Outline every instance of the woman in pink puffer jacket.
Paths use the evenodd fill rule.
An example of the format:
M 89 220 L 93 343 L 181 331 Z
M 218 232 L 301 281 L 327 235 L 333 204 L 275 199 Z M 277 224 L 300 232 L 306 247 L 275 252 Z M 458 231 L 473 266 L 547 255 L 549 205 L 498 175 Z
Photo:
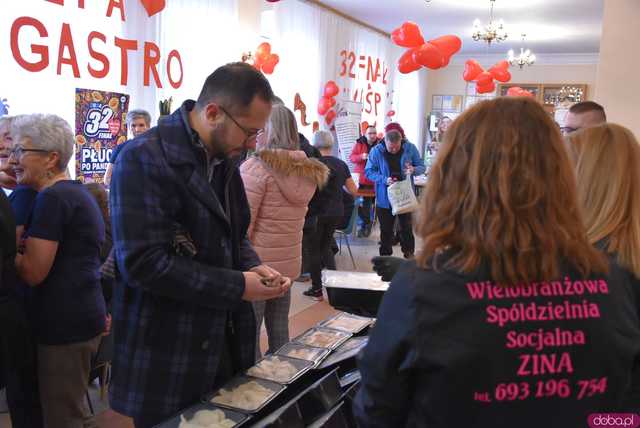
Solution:
M 275 104 L 264 132 L 258 135 L 258 150 L 256 154 L 243 163 L 240 169 L 251 211 L 251 220 L 248 236 L 253 246 L 263 263 L 278 271 L 284 276 L 295 278 L 299 276 L 301 268 L 301 246 L 304 222 L 308 204 L 317 188 L 324 186 L 328 178 L 329 169 L 317 159 L 308 159 L 303 151 L 299 150 L 299 140 L 295 118 L 292 112 L 283 105 Z M 274 352 L 280 347 L 289 341 L 288 321 L 290 302 L 290 290 L 284 296 L 264 302 L 254 302 L 257 325 L 257 341 L 259 346 L 260 327 L 264 316 L 267 330 L 270 352 Z

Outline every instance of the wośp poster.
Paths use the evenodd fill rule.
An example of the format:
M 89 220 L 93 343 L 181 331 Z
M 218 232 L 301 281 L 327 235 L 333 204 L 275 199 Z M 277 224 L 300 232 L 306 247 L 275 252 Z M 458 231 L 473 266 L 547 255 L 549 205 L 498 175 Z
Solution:
M 347 164 L 356 182 L 358 182 L 357 174 L 353 174 L 353 164 L 350 159 L 351 153 L 356 142 L 360 135 L 360 123 L 362 115 L 362 103 L 344 100 L 338 101 L 337 113 L 337 117 L 334 123 L 340 158 Z
M 94 182 L 102 183 L 113 149 L 118 145 L 126 141 L 127 137 L 126 117 L 129 103 L 129 95 L 118 93 L 76 88 L 75 101 L 76 106 L 75 123 L 76 179 L 86 183 Z

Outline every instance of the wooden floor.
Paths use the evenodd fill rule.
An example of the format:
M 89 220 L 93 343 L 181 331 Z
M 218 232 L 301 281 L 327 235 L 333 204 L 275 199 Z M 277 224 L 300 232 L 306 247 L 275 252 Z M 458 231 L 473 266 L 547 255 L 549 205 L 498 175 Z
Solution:
M 292 300 L 290 314 L 290 336 L 294 337 L 337 312 L 325 301 L 317 302 L 301 294 L 311 283 L 306 283 L 295 283 L 292 289 Z M 377 244 L 378 238 L 377 230 L 374 229 L 374 233 L 368 238 L 349 238 L 352 253 L 355 264 L 355 270 L 346 245 L 343 241 L 341 253 L 337 255 L 336 262 L 338 270 L 371 272 L 371 258 L 379 253 Z M 91 387 L 90 392 L 96 413 L 96 422 L 99 428 L 134 428 L 130 419 L 108 408 L 108 399 L 100 400 L 96 387 Z M 0 428 L 12 428 L 7 415 L 0 415 Z M 261 339 L 261 348 L 264 353 L 266 349 L 266 335 L 263 328 Z M 398 247 L 393 248 L 397 256 L 401 255 Z

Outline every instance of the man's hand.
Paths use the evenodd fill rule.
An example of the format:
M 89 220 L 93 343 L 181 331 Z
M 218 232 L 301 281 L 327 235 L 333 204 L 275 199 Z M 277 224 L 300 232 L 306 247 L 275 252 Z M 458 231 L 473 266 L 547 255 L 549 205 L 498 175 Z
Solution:
M 397 181 L 396 179 L 392 177 L 388 177 L 386 181 L 387 186 L 389 186 L 393 184 Z
M 282 276 L 279 272 L 265 265 L 261 265 L 252 268 L 250 272 L 244 272 L 245 280 L 245 292 L 242 299 L 249 301 L 257 301 L 266 300 L 282 296 L 290 289 L 292 282 L 290 278 Z M 259 286 L 254 286 L 256 278 Z
M 373 266 L 373 270 L 381 277 L 383 281 L 391 281 L 393 277 L 405 260 L 401 258 L 390 256 L 377 256 L 372 259 Z
M 415 171 L 415 167 L 411 165 L 410 165 L 405 168 L 405 175 L 413 175 Z

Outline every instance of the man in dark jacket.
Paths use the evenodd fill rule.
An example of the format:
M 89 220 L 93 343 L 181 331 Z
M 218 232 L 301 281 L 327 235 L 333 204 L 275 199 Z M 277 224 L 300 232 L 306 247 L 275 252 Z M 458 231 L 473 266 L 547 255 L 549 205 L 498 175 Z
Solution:
M 270 115 L 273 94 L 266 77 L 247 64 L 235 63 L 218 68 L 207 78 L 197 102 L 188 100 L 174 113 L 160 121 L 159 125 L 128 143 L 116 161 L 112 180 L 110 200 L 117 275 L 113 299 L 113 322 L 115 343 L 110 403 L 114 410 L 133 417 L 136 428 L 154 426 L 178 411 L 198 401 L 203 394 L 213 391 L 254 363 L 256 324 L 251 302 L 279 297 L 289 289 L 291 281 L 261 263 L 246 237 L 251 214 L 235 158 L 255 147 L 255 137 Z M 194 250 L 190 257 L 174 251 L 175 227 L 186 230 Z M 261 282 L 268 277 L 269 287 Z

